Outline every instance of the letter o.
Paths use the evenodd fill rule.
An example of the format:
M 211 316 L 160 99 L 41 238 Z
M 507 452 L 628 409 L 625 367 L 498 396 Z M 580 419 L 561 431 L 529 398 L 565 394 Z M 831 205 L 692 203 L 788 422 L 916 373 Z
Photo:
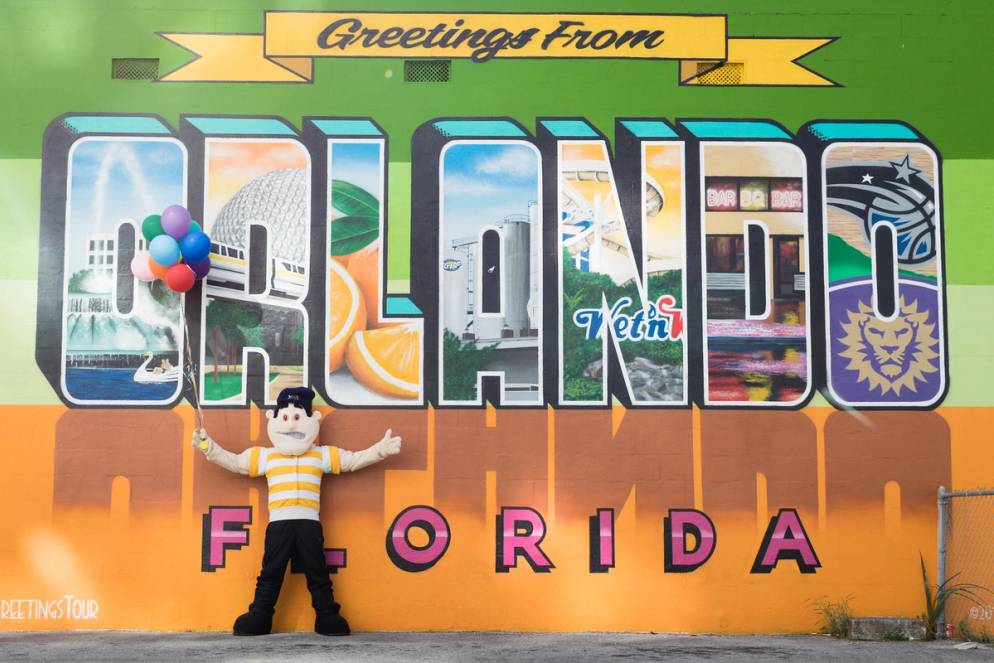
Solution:
M 447 550 L 451 538 L 449 526 L 443 515 L 434 508 L 424 505 L 417 505 L 406 508 L 398 515 L 388 529 L 386 537 L 386 551 L 391 560 L 398 568 L 410 572 L 422 572 L 434 566 Z M 407 537 L 411 528 L 421 528 L 428 536 L 428 542 L 423 546 L 414 546 Z
M 610 46 L 617 40 L 618 34 L 613 30 L 608 29 L 597 32 L 590 41 L 590 46 L 596 50 L 601 50 Z

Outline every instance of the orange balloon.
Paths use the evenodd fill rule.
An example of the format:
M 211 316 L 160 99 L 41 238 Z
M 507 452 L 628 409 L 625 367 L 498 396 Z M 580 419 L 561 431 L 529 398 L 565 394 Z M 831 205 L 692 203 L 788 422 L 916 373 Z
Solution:
M 165 279 L 166 274 L 169 268 L 158 264 L 150 257 L 148 261 L 150 269 L 157 279 Z

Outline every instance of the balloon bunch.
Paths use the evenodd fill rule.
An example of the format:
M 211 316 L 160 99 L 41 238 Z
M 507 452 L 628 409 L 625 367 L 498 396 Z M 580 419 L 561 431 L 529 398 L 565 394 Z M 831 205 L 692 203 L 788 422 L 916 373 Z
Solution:
M 148 244 L 147 250 L 137 251 L 131 263 L 132 272 L 139 281 L 148 282 L 162 278 L 173 292 L 181 293 L 189 291 L 197 281 L 207 275 L 210 269 L 211 242 L 208 236 L 183 206 L 174 204 L 167 207 L 161 214 L 148 215 L 142 223 L 142 233 Z

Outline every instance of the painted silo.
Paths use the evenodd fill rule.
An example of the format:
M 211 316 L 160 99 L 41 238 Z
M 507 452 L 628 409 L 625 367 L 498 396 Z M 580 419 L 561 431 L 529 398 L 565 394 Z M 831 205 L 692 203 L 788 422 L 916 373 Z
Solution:
M 504 323 L 515 337 L 526 335 L 530 326 L 528 311 L 528 303 L 530 298 L 531 242 L 531 226 L 527 215 L 511 215 L 505 218 L 503 225 L 503 282 L 505 302 Z
M 542 295 L 541 291 L 542 277 L 542 265 L 543 261 L 542 252 L 541 231 L 542 229 L 540 211 L 537 201 L 530 201 L 528 208 L 528 215 L 530 227 L 529 266 L 529 295 L 527 305 L 527 313 L 529 321 L 529 335 L 537 335 L 537 330 L 541 328 L 542 316 Z

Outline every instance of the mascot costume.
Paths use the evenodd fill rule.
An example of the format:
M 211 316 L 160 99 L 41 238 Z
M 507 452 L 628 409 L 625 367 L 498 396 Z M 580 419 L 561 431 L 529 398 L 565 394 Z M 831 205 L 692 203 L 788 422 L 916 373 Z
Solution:
M 246 612 L 234 620 L 234 635 L 264 635 L 270 633 L 276 604 L 288 562 L 292 559 L 304 572 L 316 615 L 315 632 L 324 635 L 349 635 L 350 628 L 333 597 L 332 587 L 325 561 L 322 527 L 319 518 L 321 476 L 359 470 L 400 452 L 401 440 L 388 429 L 383 438 L 365 450 L 354 452 L 331 446 L 314 446 L 320 431 L 320 412 L 312 411 L 313 391 L 307 388 L 283 389 L 278 397 L 276 408 L 268 413 L 268 435 L 273 447 L 252 447 L 238 454 L 227 451 L 209 437 L 203 429 L 194 433 L 194 445 L 201 449 L 208 460 L 230 471 L 255 477 L 266 476 L 268 484 L 269 523 L 266 530 L 262 568 L 258 577 L 254 599 Z

